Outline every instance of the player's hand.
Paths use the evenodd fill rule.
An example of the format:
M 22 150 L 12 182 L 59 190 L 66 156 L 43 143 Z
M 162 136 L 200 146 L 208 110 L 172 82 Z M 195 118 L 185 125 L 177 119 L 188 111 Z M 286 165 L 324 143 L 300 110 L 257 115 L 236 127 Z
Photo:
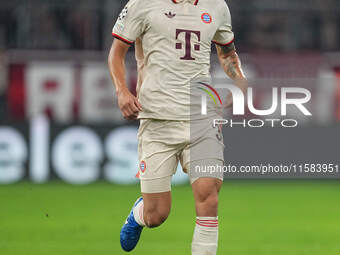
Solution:
M 138 115 L 139 112 L 142 111 L 142 107 L 138 100 L 127 88 L 123 88 L 117 93 L 118 101 L 118 105 L 122 114 L 125 119 L 129 120 L 133 120 L 137 119 Z

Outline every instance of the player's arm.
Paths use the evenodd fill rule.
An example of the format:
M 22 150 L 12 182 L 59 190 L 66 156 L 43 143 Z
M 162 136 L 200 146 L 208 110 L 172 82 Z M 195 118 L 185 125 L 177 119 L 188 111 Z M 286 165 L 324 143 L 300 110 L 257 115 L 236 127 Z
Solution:
M 222 67 L 225 72 L 235 83 L 242 91 L 245 95 L 246 94 L 248 83 L 244 73 L 242 69 L 241 62 L 236 50 L 234 43 L 231 43 L 231 44 L 223 46 L 224 45 L 216 45 L 217 52 L 219 61 Z M 231 106 L 232 102 L 229 101 L 227 104 L 227 107 Z
M 114 83 L 116 89 L 116 93 L 118 100 L 118 105 L 125 119 L 133 120 L 137 118 L 138 114 L 142 109 L 141 105 L 136 97 L 131 93 L 127 87 L 125 78 L 126 76 L 125 58 L 130 45 L 120 40 L 116 39 L 113 42 L 108 58 L 108 64 L 110 72 L 111 77 Z

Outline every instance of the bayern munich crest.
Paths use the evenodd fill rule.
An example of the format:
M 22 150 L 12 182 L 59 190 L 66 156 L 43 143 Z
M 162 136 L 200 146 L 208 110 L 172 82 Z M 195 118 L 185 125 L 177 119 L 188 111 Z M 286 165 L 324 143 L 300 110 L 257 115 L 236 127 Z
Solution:
M 141 161 L 140 164 L 140 169 L 142 172 L 143 173 L 144 173 L 146 169 L 146 165 L 145 161 Z
M 202 21 L 207 24 L 210 24 L 212 22 L 212 18 L 210 14 L 208 13 L 203 13 L 201 17 Z

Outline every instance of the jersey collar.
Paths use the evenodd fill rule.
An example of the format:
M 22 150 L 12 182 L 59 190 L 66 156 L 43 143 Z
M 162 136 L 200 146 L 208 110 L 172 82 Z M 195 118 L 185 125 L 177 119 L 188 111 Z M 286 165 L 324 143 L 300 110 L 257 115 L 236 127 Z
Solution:
M 198 4 L 199 0 L 172 0 L 173 3 L 178 4 L 184 2 L 186 2 L 196 5 Z

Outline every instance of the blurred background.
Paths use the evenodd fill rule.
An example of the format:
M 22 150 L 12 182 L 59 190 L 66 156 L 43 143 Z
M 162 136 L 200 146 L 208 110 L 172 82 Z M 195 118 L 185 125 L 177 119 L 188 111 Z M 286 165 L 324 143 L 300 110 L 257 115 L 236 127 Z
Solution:
M 135 176 L 138 164 L 136 139 L 138 123 L 124 122 L 118 108 L 114 89 L 107 67 L 107 55 L 112 42 L 111 31 L 117 17 L 127 1 L 109 0 L 0 0 L 0 254 L 82 254 L 105 253 L 121 254 L 117 239 L 120 226 L 139 190 Z M 314 117 L 301 123 L 307 127 L 340 127 L 340 4 L 338 0 L 227 0 L 232 17 L 236 45 L 248 77 L 256 86 L 255 102 L 260 110 L 271 99 L 271 86 L 295 86 L 304 87 L 312 91 L 312 99 L 309 106 Z M 331 255 L 339 254 L 340 248 L 336 239 L 340 229 L 338 214 L 340 210 L 338 201 L 340 193 L 337 182 L 227 182 L 222 198 L 221 214 L 227 224 L 220 234 L 225 237 L 220 249 L 226 254 L 315 254 Z M 189 220 L 194 218 L 193 203 L 189 187 L 185 185 L 174 190 L 175 212 L 164 231 L 144 234 L 149 238 L 134 254 L 148 254 L 166 248 L 170 254 L 189 254 L 192 226 Z M 127 80 L 130 88 L 135 94 L 136 78 L 136 66 L 132 46 L 127 59 Z M 225 76 L 218 64 L 214 47 L 212 47 L 212 74 L 217 83 L 225 82 Z M 187 184 L 187 177 L 179 171 L 174 178 L 174 184 Z M 179 234 L 176 225 L 179 221 L 185 230 Z M 72 186 L 67 184 L 85 184 L 85 186 Z
M 107 55 L 112 42 L 111 30 L 117 17 L 127 1 L 103 0 L 99 1 L 87 0 L 76 1 L 70 0 L 15 0 L 0 2 L 0 160 L 0 183 L 9 183 L 21 180 L 26 176 L 37 182 L 45 182 L 57 173 L 57 177 L 72 183 L 88 183 L 103 177 L 109 180 L 127 183 L 136 182 L 135 176 L 137 160 L 135 137 L 138 123 L 128 123 L 123 120 L 118 108 L 113 85 L 108 72 L 107 63 Z M 340 6 L 336 0 L 303 0 L 299 1 L 287 0 L 277 1 L 259 0 L 227 1 L 231 11 L 237 47 L 250 83 L 256 90 L 254 101 L 258 109 L 263 109 L 271 100 L 271 87 L 276 86 L 297 86 L 309 89 L 313 93 L 309 105 L 314 117 L 308 120 L 301 119 L 301 124 L 320 125 L 334 125 L 340 121 L 340 33 Z M 127 79 L 129 88 L 135 93 L 136 79 L 136 66 L 132 46 L 127 61 Z M 226 76 L 217 62 L 214 46 L 212 48 L 212 73 L 216 84 L 226 83 Z M 80 174 L 84 175 L 83 180 L 78 179 Z

